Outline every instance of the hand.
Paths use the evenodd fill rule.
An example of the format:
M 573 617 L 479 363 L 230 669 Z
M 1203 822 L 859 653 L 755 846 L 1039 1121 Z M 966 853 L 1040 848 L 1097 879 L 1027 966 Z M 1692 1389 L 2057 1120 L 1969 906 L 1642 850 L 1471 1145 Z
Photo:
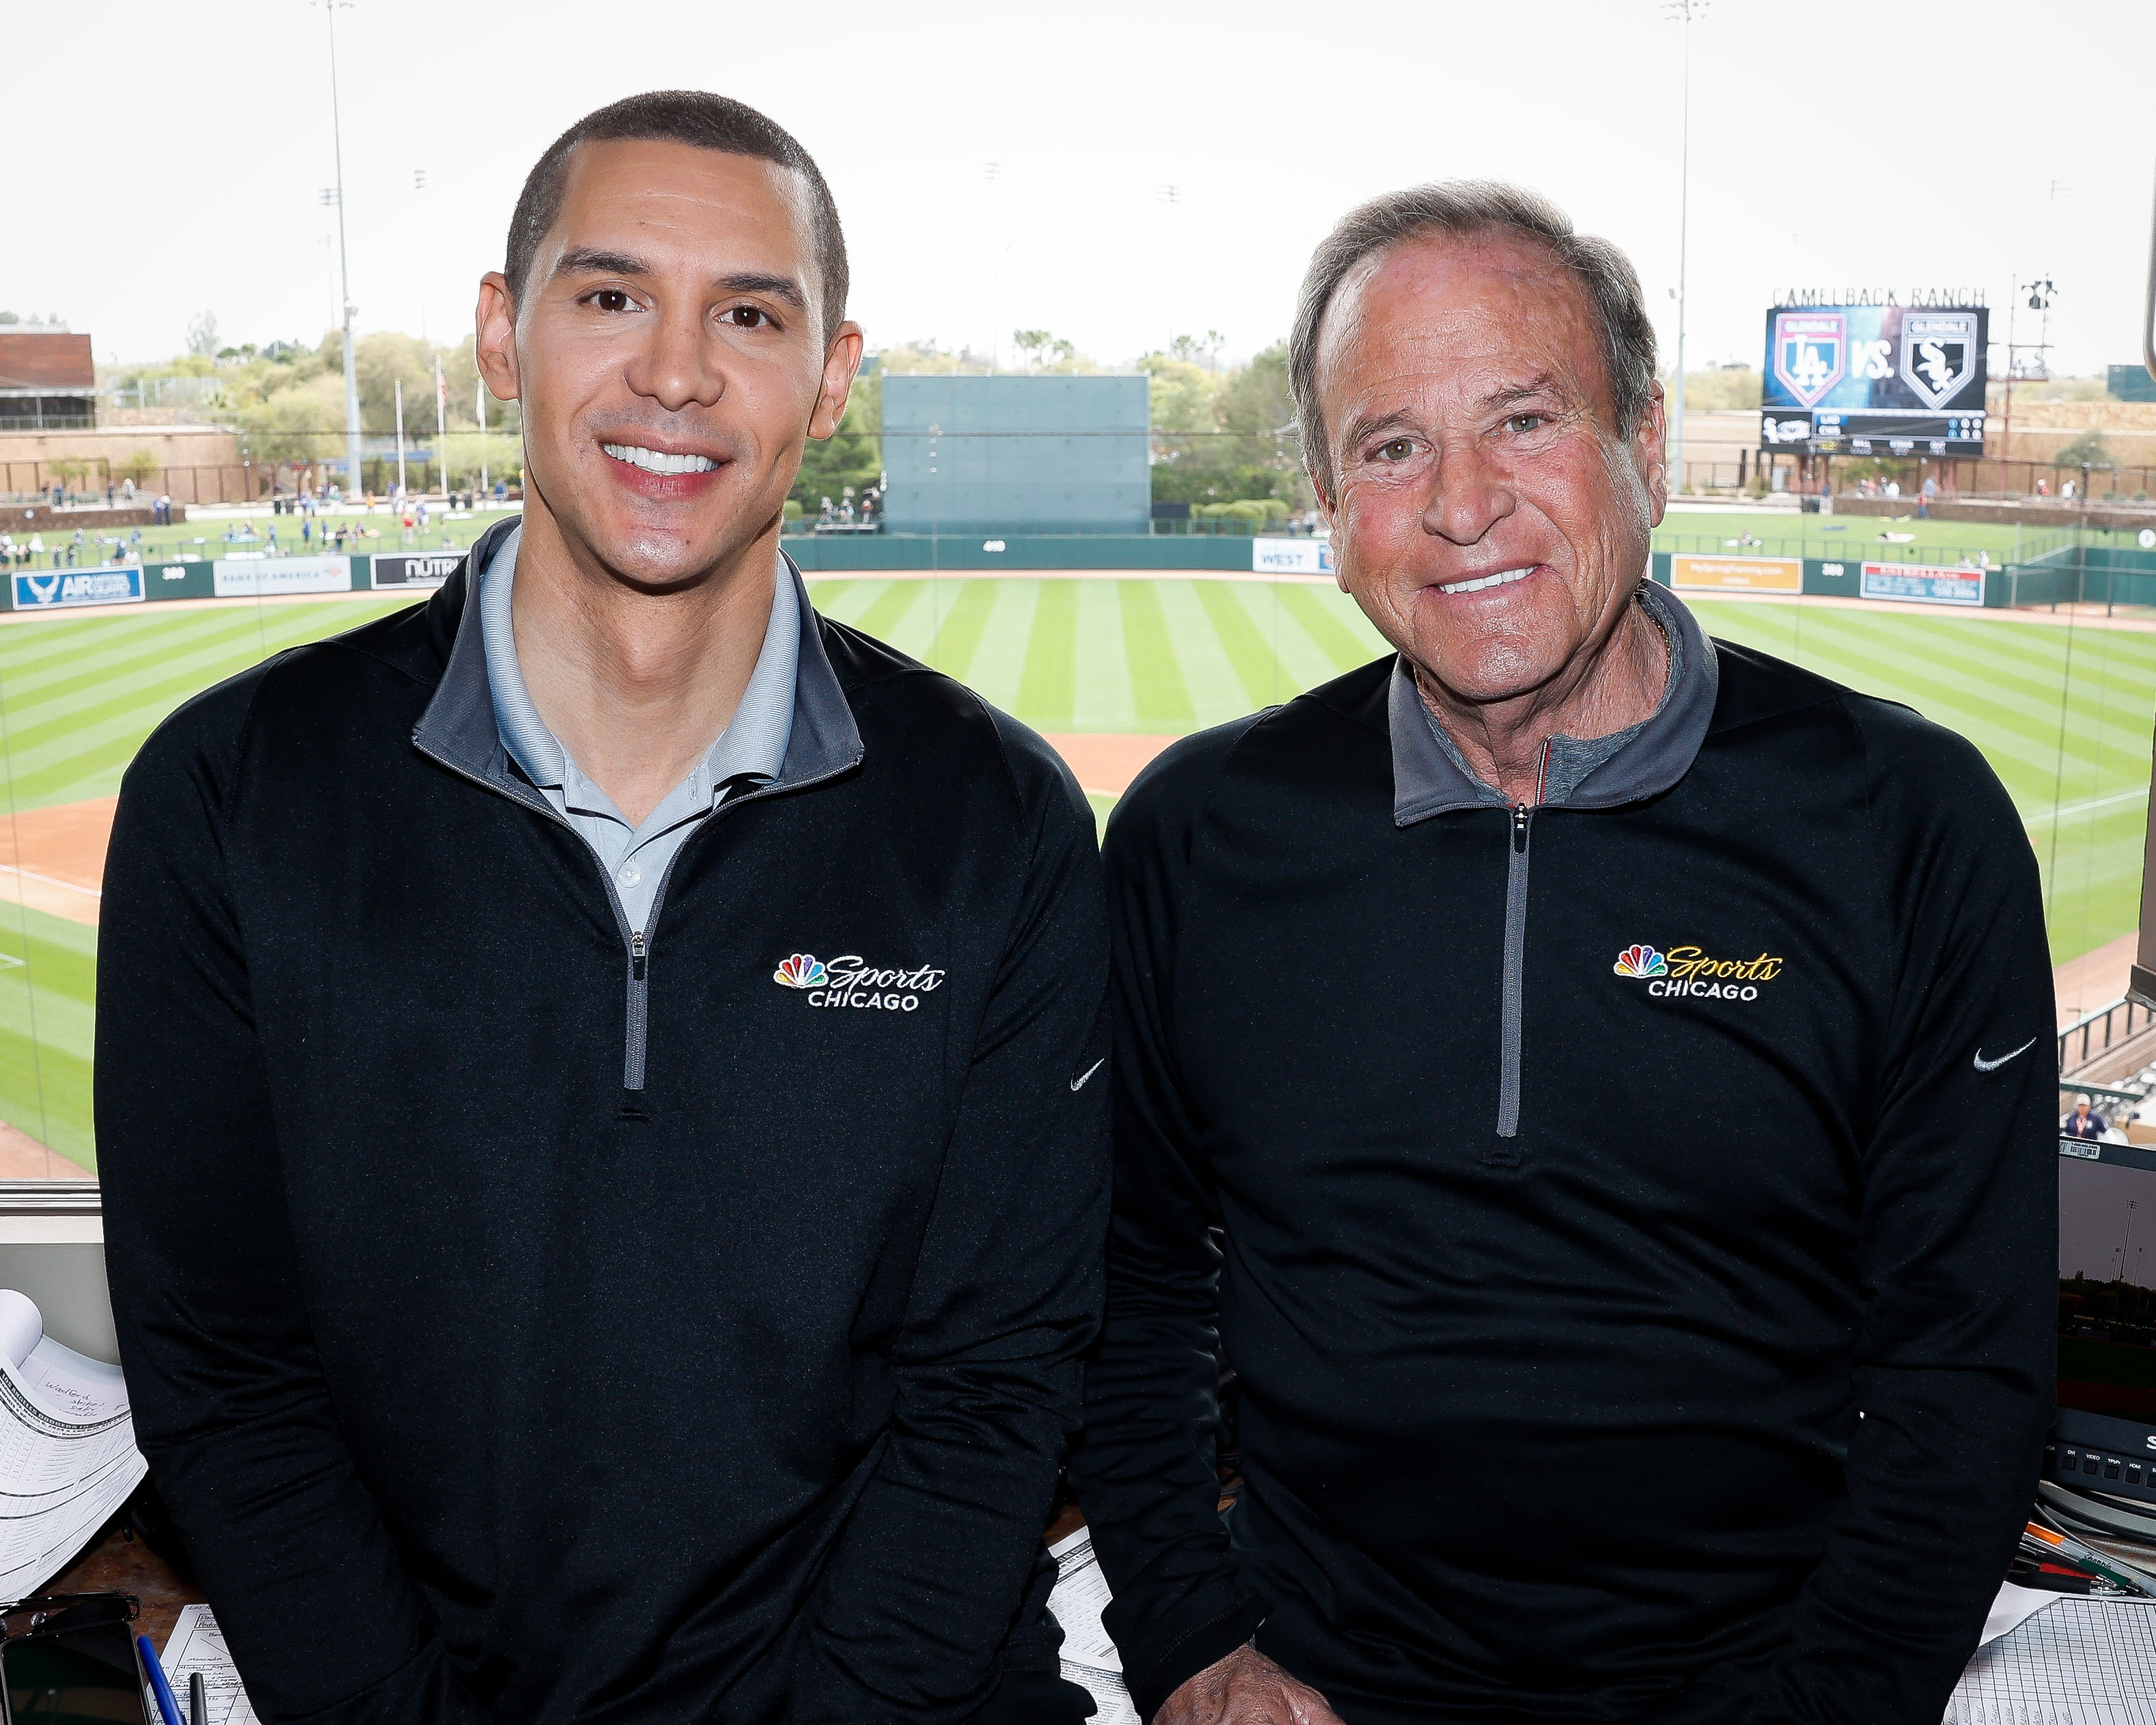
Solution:
M 1152 1725 L 1343 1725 L 1320 1693 L 1297 1681 L 1252 1645 L 1245 1645 L 1180 1685 L 1155 1716 Z

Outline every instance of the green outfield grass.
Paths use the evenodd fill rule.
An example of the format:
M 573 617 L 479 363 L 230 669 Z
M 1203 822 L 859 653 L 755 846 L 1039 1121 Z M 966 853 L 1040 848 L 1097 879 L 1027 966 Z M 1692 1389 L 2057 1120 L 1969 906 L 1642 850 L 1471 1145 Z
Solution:
M 1834 606 L 1703 601 L 1697 608 L 1712 632 L 1790 659 L 1858 688 L 1901 700 L 1974 739 L 1999 772 L 2025 817 L 2043 870 L 2056 961 L 2076 956 L 2134 927 L 2156 684 L 2156 634 L 1954 616 L 1915 616 Z M 1083 579 L 823 578 L 810 586 L 819 607 L 965 680 L 1040 731 L 1182 734 L 1286 699 L 1379 654 L 1383 644 L 1350 601 L 1328 586 L 1155 578 Z M 282 648 L 357 625 L 400 603 L 383 600 L 184 608 L 0 626 L 0 790 L 17 809 L 110 795 L 150 728 L 187 696 Z M 95 1166 L 89 1097 L 95 931 L 0 903 L 0 1116 L 89 1168 Z
M 1911 561 L 1934 556 L 1948 563 L 1983 552 L 1996 565 L 2037 556 L 2070 542 L 2124 548 L 2137 543 L 2133 530 L 2076 530 L 2069 523 L 2048 526 L 1915 519 L 1913 500 L 1907 500 L 1911 516 L 1899 520 L 1851 515 L 1827 516 L 1788 511 L 1758 512 L 1673 508 L 1653 537 L 1657 551 L 1703 553 L 1736 549 L 1781 556 L 1831 557 Z M 1762 542 L 1755 547 L 1743 543 L 1747 535 Z

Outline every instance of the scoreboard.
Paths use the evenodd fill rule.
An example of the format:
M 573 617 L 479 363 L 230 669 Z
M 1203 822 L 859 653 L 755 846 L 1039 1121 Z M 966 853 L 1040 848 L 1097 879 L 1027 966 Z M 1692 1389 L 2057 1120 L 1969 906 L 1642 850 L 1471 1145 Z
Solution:
M 1981 306 L 1924 307 L 1869 305 L 1773 308 L 1767 313 L 1760 449 L 1875 456 L 1981 456 L 1984 442 L 1988 311 Z

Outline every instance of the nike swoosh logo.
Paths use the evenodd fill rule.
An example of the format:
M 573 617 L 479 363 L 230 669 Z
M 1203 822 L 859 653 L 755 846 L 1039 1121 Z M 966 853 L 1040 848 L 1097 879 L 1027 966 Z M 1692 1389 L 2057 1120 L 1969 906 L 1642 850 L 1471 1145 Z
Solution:
M 1080 1091 L 1106 1062 L 1104 1059 L 1097 1061 L 1082 1075 L 1070 1081 L 1069 1087 L 1073 1093 Z
M 1975 1070 L 1981 1071 L 1990 1071 L 2002 1066 L 2028 1050 L 2039 1039 L 2033 1036 L 2030 1040 L 2006 1055 L 1994 1060 L 1987 1060 L 1982 1055 L 1980 1049 L 1974 1054 L 1973 1061 Z

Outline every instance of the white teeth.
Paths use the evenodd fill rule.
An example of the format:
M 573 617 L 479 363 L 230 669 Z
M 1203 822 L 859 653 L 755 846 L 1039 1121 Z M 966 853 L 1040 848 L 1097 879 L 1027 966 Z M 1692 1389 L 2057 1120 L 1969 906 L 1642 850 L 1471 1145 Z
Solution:
M 1535 565 L 1496 572 L 1486 577 L 1439 587 L 1439 591 L 1448 595 L 1470 593 L 1520 581 L 1532 572 Z
M 603 444 L 603 450 L 611 457 L 656 475 L 672 475 L 706 472 L 714 470 L 719 464 L 711 458 L 692 454 L 673 454 L 630 445 Z

